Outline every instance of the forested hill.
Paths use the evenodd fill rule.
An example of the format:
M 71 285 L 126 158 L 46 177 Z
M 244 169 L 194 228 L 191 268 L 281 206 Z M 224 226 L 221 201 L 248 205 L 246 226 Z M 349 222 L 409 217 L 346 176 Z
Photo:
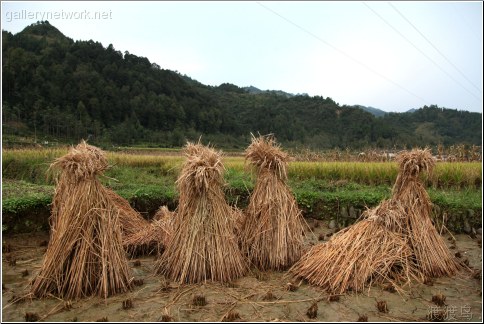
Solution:
M 278 91 L 252 91 L 227 83 L 215 87 L 207 86 L 179 73 L 161 68 L 147 58 L 117 51 L 111 44 L 106 47 L 95 41 L 73 41 L 47 22 L 39 22 L 14 35 L 2 30 L 3 80 L 2 112 L 3 120 L 3 137 L 33 135 L 39 140 L 54 140 L 74 143 L 83 137 L 93 143 L 130 145 L 141 144 L 160 146 L 182 146 L 186 139 L 197 140 L 201 134 L 204 140 L 225 148 L 233 147 L 242 148 L 248 144 L 250 133 L 274 133 L 279 141 L 286 145 L 321 149 L 338 147 L 343 148 L 422 146 L 428 145 L 481 144 L 481 114 L 441 108 L 436 106 L 424 107 L 412 113 L 391 113 L 378 117 L 355 106 L 340 105 L 328 97 L 286 94 Z

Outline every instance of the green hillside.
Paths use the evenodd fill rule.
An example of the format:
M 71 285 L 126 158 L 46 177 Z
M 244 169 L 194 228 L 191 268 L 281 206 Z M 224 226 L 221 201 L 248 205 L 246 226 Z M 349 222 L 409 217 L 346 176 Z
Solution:
M 82 137 L 97 145 L 142 145 L 170 147 L 183 145 L 186 139 L 195 140 L 203 135 L 204 140 L 223 148 L 243 148 L 248 144 L 250 133 L 274 133 L 279 141 L 287 147 L 308 147 L 314 149 L 340 148 L 401 147 L 465 144 L 480 145 L 482 136 L 482 114 L 453 110 L 435 106 L 423 107 L 412 113 L 389 113 L 379 117 L 356 106 L 340 105 L 329 97 L 288 94 L 280 91 L 254 91 L 255 87 L 245 88 L 226 83 L 217 87 L 207 86 L 179 73 L 164 69 L 147 58 L 118 51 L 110 44 L 105 47 L 97 41 L 73 41 L 47 22 L 39 22 L 14 35 L 2 30 L 3 79 L 2 98 L 3 140 L 23 136 L 35 137 L 38 141 L 53 141 L 77 143 Z

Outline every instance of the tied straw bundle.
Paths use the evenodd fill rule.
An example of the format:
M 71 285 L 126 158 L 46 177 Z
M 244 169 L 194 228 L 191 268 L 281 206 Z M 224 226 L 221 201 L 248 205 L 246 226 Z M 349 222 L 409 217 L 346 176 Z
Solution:
M 301 257 L 303 245 L 303 221 L 301 212 L 298 208 L 296 200 L 285 182 L 287 178 L 287 165 L 289 157 L 276 143 L 272 136 L 261 136 L 257 138 L 252 135 L 252 142 L 246 150 L 246 159 L 257 170 L 257 180 L 246 210 L 246 218 L 241 234 L 243 251 L 248 257 L 250 262 L 261 270 L 271 269 L 276 270 L 283 270 L 290 266 Z
M 51 238 L 39 273 L 32 282 L 31 291 L 33 295 L 40 297 L 52 294 L 61 298 L 72 299 L 96 295 L 106 298 L 111 295 L 128 291 L 131 286 L 132 278 L 122 244 L 121 226 L 119 219 L 119 212 L 111 198 L 110 194 L 97 178 L 108 166 L 104 153 L 98 148 L 88 145 L 83 141 L 64 156 L 55 160 L 51 167 L 60 168 L 61 172 L 58 178 L 52 209 L 51 222 Z
M 406 227 L 406 231 L 415 257 L 416 265 L 423 276 L 430 277 L 453 276 L 461 267 L 447 247 L 442 237 L 437 231 L 431 221 L 431 214 L 432 204 L 429 196 L 420 178 L 420 173 L 425 172 L 430 175 L 435 165 L 435 161 L 428 149 L 405 152 L 397 156 L 397 162 L 399 165 L 399 173 L 393 188 L 392 199 L 400 202 L 404 207 L 407 220 Z
M 375 282 L 389 281 L 395 284 L 410 283 L 411 279 L 422 281 L 428 277 L 437 277 L 445 275 L 453 275 L 461 268 L 430 221 L 431 201 L 420 180 L 421 171 L 431 172 L 434 165 L 434 161 L 428 149 L 422 150 L 417 149 L 409 152 L 403 152 L 396 158 L 399 165 L 399 173 L 390 199 L 384 201 L 378 206 L 365 212 L 362 216 L 362 220 L 333 236 L 328 242 L 315 246 L 289 270 L 295 276 L 307 279 L 310 283 L 320 286 L 332 293 L 340 294 L 348 290 L 361 291 Z
M 379 206 L 373 209 L 365 211 L 362 216 L 362 220 L 332 236 L 327 243 L 319 244 L 310 249 L 289 271 L 298 277 L 307 279 L 309 283 L 319 286 L 334 294 L 341 294 L 348 290 L 361 291 L 373 283 L 381 283 L 386 281 L 395 282 L 408 282 L 416 275 L 410 259 L 412 252 L 405 236 L 391 229 L 401 228 L 401 214 L 405 210 L 398 204 L 393 204 L 389 201 L 385 201 Z
M 220 153 L 199 143 L 197 144 L 188 143 L 184 149 L 186 160 L 183 165 L 180 175 L 176 183 L 180 194 L 177 214 L 173 221 L 173 233 L 165 251 L 155 265 L 157 272 L 179 282 L 194 283 L 208 280 L 224 282 L 228 282 L 241 276 L 246 272 L 247 268 L 245 261 L 239 249 L 236 237 L 234 233 L 236 229 L 236 216 L 233 209 L 227 203 L 222 189 L 224 168 L 222 164 Z
M 119 221 L 121 228 L 124 248 L 132 256 L 149 253 L 155 249 L 158 250 L 162 249 L 166 241 L 168 235 L 170 235 L 169 228 L 165 228 L 165 222 L 153 224 L 149 222 L 133 209 L 128 201 L 109 188 L 105 188 L 106 195 L 114 204 L 119 213 Z M 93 146 L 87 145 L 83 148 L 92 155 L 92 159 L 86 162 L 92 164 L 84 170 L 78 168 L 74 160 L 65 162 L 64 168 L 71 174 L 77 174 L 82 177 L 88 176 L 91 169 L 95 168 L 99 169 L 100 174 L 108 168 L 107 161 L 101 156 L 104 152 Z M 58 194 L 54 195 L 53 207 L 53 211 L 51 219 L 51 226 L 53 230 L 55 220 L 58 213 L 57 208 L 65 200 L 63 195 L 66 191 L 65 187 L 70 182 L 66 181 L 59 181 L 56 191 Z M 153 234 L 148 238 L 144 238 L 143 233 L 148 233 Z M 154 228 L 159 228 L 161 225 L 161 231 L 154 231 Z M 92 165 L 95 163 L 101 163 L 96 166 Z M 81 172 L 87 172 L 84 176 Z

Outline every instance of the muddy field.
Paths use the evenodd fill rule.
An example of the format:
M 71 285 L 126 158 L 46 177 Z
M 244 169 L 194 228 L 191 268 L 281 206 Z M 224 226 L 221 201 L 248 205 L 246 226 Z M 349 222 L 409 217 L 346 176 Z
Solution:
M 192 285 L 179 285 L 153 273 L 154 257 L 150 256 L 133 259 L 130 263 L 137 285 L 131 292 L 114 296 L 105 300 L 97 297 L 74 301 L 63 300 L 53 297 L 40 300 L 27 298 L 29 283 L 39 270 L 48 238 L 48 233 L 37 233 L 2 237 L 2 321 L 100 321 L 123 322 L 164 321 L 259 321 L 352 321 L 364 320 L 373 321 L 428 321 L 431 314 L 435 320 L 482 322 L 482 297 L 481 286 L 482 255 L 481 238 L 461 234 L 455 235 L 456 243 L 454 251 L 474 269 L 474 273 L 464 273 L 452 278 L 440 278 L 426 284 L 415 283 L 400 294 L 378 286 L 372 286 L 369 292 L 332 297 L 320 289 L 298 281 L 292 281 L 284 272 L 260 272 L 254 269 L 244 277 L 227 284 L 207 283 Z M 310 224 L 315 234 L 309 238 L 308 244 L 315 244 L 322 238 L 327 239 L 332 232 L 324 221 L 309 220 Z M 437 295 L 445 295 L 445 301 L 440 307 L 434 301 Z M 380 301 L 380 307 L 386 302 L 386 312 L 379 311 L 377 305 Z M 448 247 L 452 245 L 448 233 L 445 237 Z M 307 312 L 312 307 L 313 312 Z

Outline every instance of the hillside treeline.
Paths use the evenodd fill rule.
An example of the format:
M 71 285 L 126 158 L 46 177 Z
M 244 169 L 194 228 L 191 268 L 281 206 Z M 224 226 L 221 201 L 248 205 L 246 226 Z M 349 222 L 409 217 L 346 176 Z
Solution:
M 117 51 L 111 44 L 106 47 L 95 41 L 73 41 L 47 22 L 39 22 L 14 35 L 7 31 L 2 31 L 3 79 L 2 111 L 4 140 L 10 136 L 33 136 L 37 139 L 44 140 L 75 143 L 84 138 L 95 144 L 146 145 L 167 147 L 180 146 L 187 140 L 197 140 L 201 134 L 204 140 L 224 148 L 242 148 L 248 144 L 250 133 L 274 133 L 279 141 L 289 147 L 307 147 L 313 149 L 342 148 L 378 148 L 469 144 L 481 144 L 482 114 L 443 108 L 434 105 L 406 113 L 389 113 L 379 118 L 355 106 L 340 105 L 329 97 L 300 95 L 286 96 L 274 91 L 251 93 L 235 85 L 225 83 L 216 87 L 204 85 L 180 73 L 164 69 L 147 58 Z

